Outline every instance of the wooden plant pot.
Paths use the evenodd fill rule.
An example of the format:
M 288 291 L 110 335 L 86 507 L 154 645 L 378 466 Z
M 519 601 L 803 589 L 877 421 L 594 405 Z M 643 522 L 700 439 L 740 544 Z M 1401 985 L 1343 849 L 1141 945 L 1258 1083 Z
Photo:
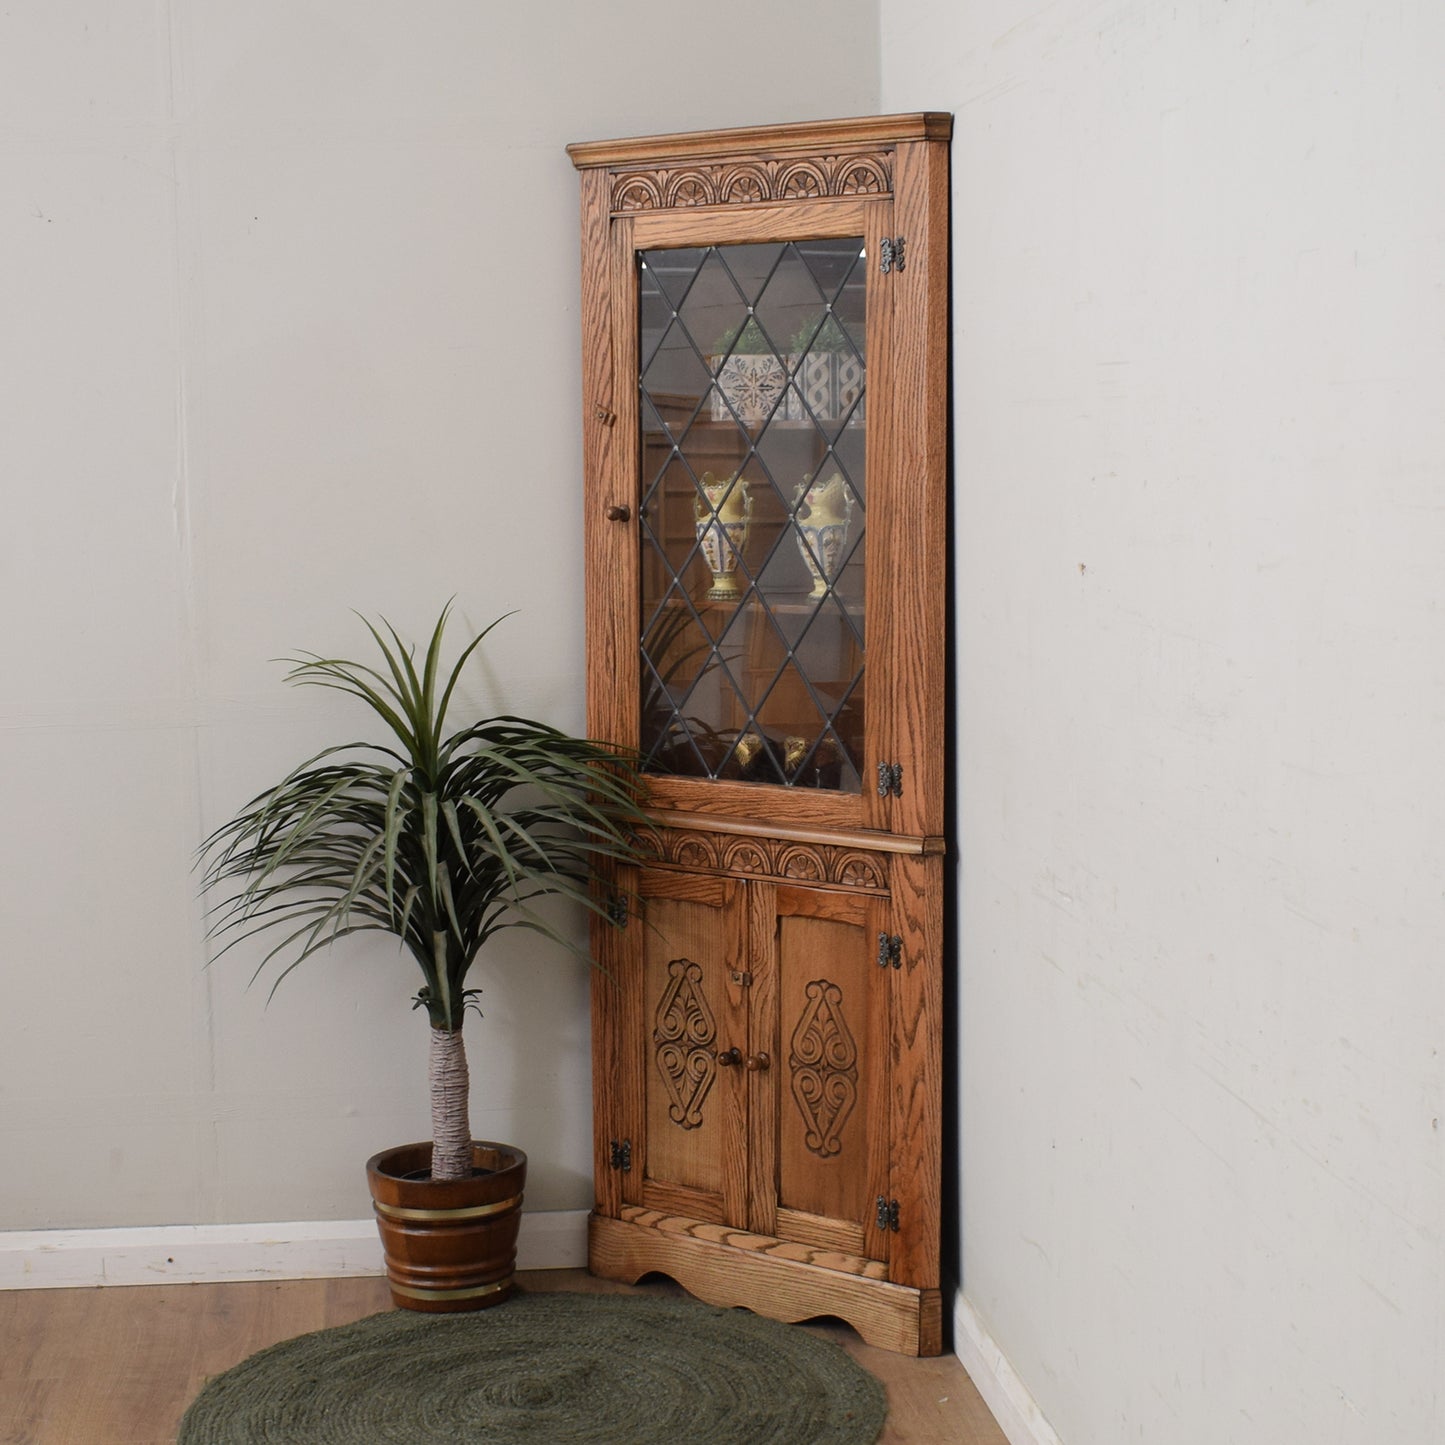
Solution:
M 511 1294 L 526 1168 L 526 1154 L 505 1144 L 472 1141 L 474 1173 L 469 1178 L 437 1182 L 429 1177 L 432 1143 L 410 1144 L 378 1153 L 367 1162 L 367 1174 L 382 1243 L 393 1302 L 398 1307 L 429 1312 L 476 1311 L 502 1302 Z

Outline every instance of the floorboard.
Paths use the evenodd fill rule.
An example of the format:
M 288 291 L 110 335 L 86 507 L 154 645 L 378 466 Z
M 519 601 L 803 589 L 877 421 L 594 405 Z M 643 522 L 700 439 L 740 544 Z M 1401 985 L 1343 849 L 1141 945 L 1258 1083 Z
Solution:
M 346 1323 L 390 1307 L 385 1281 L 377 1277 L 328 1280 L 0 1291 L 0 1445 L 173 1445 L 180 1416 L 205 1381 L 272 1343 L 320 1328 Z M 835 1341 L 884 1382 L 891 1409 L 881 1445 L 1008 1445 L 956 1357 L 912 1360 L 866 1346 L 843 1324 L 817 1323 L 801 1327 Z M 581 1269 L 525 1273 L 518 1279 L 529 1291 L 576 1290 L 672 1295 L 682 1293 L 672 1282 L 655 1278 L 631 1287 L 594 1279 Z

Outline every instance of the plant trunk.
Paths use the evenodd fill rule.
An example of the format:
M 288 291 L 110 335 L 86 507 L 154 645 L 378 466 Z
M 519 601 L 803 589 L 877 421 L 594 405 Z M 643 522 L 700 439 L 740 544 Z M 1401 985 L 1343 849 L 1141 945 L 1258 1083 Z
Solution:
M 429 1068 L 433 1141 L 431 1174 L 434 1180 L 453 1180 L 469 1177 L 472 1165 L 469 1113 L 469 1076 L 462 1031 L 432 1027 Z

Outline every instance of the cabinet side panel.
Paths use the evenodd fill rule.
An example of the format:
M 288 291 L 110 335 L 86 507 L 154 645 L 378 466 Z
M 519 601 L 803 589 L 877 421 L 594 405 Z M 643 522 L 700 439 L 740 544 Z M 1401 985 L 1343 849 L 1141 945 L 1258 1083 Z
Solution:
M 867 661 L 865 706 L 868 753 L 863 760 L 862 805 L 864 825 L 870 829 L 894 830 L 894 800 L 880 796 L 876 781 L 878 765 L 896 757 L 894 726 L 898 685 L 898 638 L 891 599 L 902 575 L 893 559 L 901 521 L 894 500 L 898 486 L 897 410 L 892 401 L 897 383 L 894 350 L 894 279 L 881 271 L 879 259 L 884 239 L 894 234 L 894 209 L 891 203 L 877 205 L 869 215 L 866 235 L 868 306 L 867 334 L 869 407 L 866 469 L 873 503 L 867 516 L 866 560 L 868 571 Z
M 888 970 L 892 984 L 892 1095 L 891 1194 L 899 1201 L 899 1226 L 890 1251 L 890 1279 L 925 1289 L 938 1286 L 941 1202 L 942 978 L 942 859 L 936 856 L 898 856 L 891 863 L 894 930 L 901 939 L 900 968 Z
M 943 766 L 947 532 L 948 166 L 946 145 L 919 143 L 897 148 L 894 228 L 904 242 L 905 266 L 892 276 L 893 406 L 890 439 L 893 459 L 889 551 L 894 578 L 889 655 L 895 665 L 893 730 L 896 759 L 906 763 L 901 796 L 893 800 L 889 824 L 896 833 L 939 834 L 943 831 Z

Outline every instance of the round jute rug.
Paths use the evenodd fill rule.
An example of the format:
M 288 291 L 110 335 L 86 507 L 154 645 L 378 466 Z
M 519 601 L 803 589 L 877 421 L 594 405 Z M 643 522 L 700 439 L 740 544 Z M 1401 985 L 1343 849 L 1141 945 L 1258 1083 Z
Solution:
M 206 1385 L 182 1420 L 177 1445 L 466 1445 L 524 1443 L 555 1445 L 873 1445 L 887 1413 L 883 1387 L 839 1347 L 798 1329 L 740 1311 L 715 1308 L 691 1300 L 540 1292 L 476 1314 L 438 1315 L 396 1310 L 271 1346 Z

